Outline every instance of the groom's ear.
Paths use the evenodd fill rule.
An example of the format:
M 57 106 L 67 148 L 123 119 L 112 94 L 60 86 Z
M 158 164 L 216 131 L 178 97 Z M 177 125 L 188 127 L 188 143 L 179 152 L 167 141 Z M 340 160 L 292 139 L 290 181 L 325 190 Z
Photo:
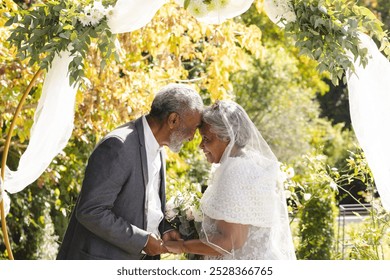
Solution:
M 167 119 L 168 125 L 170 129 L 176 128 L 179 124 L 179 118 L 180 120 L 178 113 L 174 112 L 173 112 L 169 114 Z

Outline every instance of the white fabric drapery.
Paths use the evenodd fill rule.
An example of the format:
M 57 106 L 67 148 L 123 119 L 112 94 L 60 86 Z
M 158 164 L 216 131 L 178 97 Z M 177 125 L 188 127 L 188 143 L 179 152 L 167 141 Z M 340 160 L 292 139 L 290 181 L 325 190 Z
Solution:
M 20 191 L 33 182 L 41 175 L 48 166 L 52 160 L 66 145 L 72 133 L 73 125 L 75 97 L 77 88 L 69 85 L 68 70 L 68 66 L 73 58 L 67 52 L 63 52 L 60 56 L 56 56 L 53 61 L 51 69 L 47 73 L 42 90 L 42 94 L 38 103 L 34 117 L 34 123 L 30 131 L 30 140 L 27 148 L 21 157 L 16 171 L 12 171 L 6 167 L 4 182 L 5 190 L 12 194 Z
M 372 39 L 368 36 L 361 33 L 359 37 L 362 46 L 368 49 L 368 63 L 366 67 L 361 66 L 359 61 L 354 62 L 355 73 L 347 73 L 349 97 L 350 112 L 353 128 L 360 145 L 363 150 L 375 180 L 375 184 L 381 198 L 382 204 L 384 208 L 390 211 L 390 128 L 390 63 L 385 56 L 383 56 Z

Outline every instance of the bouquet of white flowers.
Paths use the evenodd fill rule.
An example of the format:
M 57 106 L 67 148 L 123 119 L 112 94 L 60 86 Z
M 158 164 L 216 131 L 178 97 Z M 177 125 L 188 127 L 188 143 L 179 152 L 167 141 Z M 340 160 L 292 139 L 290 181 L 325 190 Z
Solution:
M 166 218 L 173 226 L 177 228 L 184 239 L 191 239 L 198 238 L 198 231 L 200 228 L 201 223 L 203 219 L 203 215 L 200 209 L 200 199 L 202 194 L 200 188 L 200 184 L 191 184 L 187 183 L 181 187 L 181 190 L 177 190 L 170 198 L 166 204 L 165 213 Z

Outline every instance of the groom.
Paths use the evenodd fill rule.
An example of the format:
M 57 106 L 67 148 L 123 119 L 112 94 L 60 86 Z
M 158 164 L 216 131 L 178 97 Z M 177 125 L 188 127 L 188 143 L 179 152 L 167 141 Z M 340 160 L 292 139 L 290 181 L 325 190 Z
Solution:
M 89 158 L 81 191 L 74 209 L 61 247 L 57 259 L 87 259 L 91 260 L 102 259 L 131 259 L 135 260 L 144 259 L 159 259 L 159 254 L 167 252 L 162 241 L 176 240 L 180 239 L 180 234 L 170 226 L 164 218 L 165 200 L 165 163 L 163 146 L 167 146 L 174 152 L 179 152 L 183 142 L 192 140 L 193 136 L 201 121 L 201 113 L 203 109 L 203 104 L 199 94 L 190 87 L 179 84 L 170 84 L 159 91 L 156 95 L 149 114 L 116 129 L 107 135 L 97 146 Z

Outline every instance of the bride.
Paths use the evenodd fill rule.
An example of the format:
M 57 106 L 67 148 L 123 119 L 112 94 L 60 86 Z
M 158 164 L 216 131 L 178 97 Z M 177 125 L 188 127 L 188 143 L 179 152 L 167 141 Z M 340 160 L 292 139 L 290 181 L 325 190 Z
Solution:
M 279 163 L 267 144 L 242 107 L 233 101 L 217 101 L 214 105 L 206 109 L 203 116 L 203 123 L 200 129 L 202 137 L 201 147 L 208 161 L 214 164 L 214 168 L 209 185 L 201 200 L 201 208 L 203 215 L 202 227 L 198 239 L 173 241 L 164 242 L 164 246 L 172 253 L 191 253 L 201 255 L 206 259 L 262 259 L 266 260 L 285 259 L 296 259 L 291 235 L 283 188 L 278 182 L 279 174 Z

